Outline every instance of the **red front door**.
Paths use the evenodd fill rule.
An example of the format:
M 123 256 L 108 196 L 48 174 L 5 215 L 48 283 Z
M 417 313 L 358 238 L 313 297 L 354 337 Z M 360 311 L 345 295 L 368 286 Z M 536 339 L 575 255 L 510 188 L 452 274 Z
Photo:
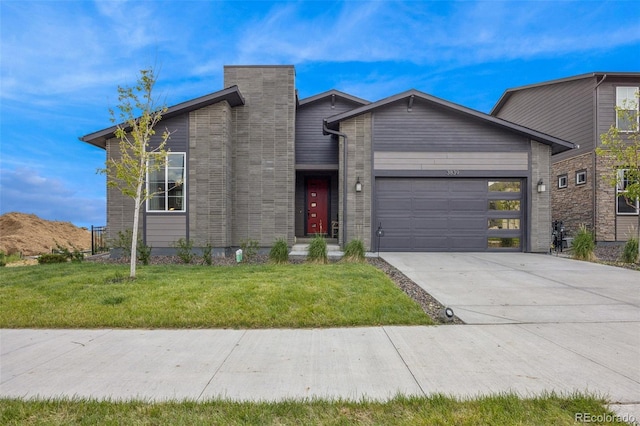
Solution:
M 327 234 L 330 230 L 330 225 L 328 221 L 328 179 L 318 178 L 310 178 L 306 180 L 307 184 L 307 234 Z

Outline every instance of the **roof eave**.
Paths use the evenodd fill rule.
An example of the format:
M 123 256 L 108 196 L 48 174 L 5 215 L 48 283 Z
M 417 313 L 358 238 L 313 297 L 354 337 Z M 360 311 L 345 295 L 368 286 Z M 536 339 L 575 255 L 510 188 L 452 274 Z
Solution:
M 334 89 L 328 91 L 320 93 L 316 95 L 299 100 L 299 106 L 303 106 L 307 104 L 327 98 L 331 96 L 335 96 L 362 105 L 367 105 L 371 103 L 370 101 L 339 91 Z
M 163 115 L 163 118 L 169 118 L 195 110 L 213 104 L 226 100 L 231 107 L 244 105 L 245 101 L 237 86 L 231 86 L 231 87 L 169 107 Z M 106 141 L 114 136 L 119 125 L 115 125 L 105 129 L 80 137 L 79 140 L 106 150 Z
M 433 103 L 458 113 L 464 114 L 484 121 L 496 126 L 503 128 L 537 141 L 551 146 L 554 154 L 579 147 L 576 144 L 548 135 L 502 119 L 429 95 L 414 89 L 413 89 L 349 111 L 329 117 L 325 121 L 327 128 L 338 131 L 340 122 L 346 119 L 360 115 L 397 101 L 414 96 L 428 102 Z

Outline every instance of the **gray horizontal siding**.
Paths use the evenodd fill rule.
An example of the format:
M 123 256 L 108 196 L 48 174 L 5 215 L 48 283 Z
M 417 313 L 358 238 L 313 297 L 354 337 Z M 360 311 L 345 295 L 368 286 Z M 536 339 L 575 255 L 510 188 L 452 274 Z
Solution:
M 617 215 L 616 218 L 616 241 L 627 241 L 631 237 L 637 236 L 638 219 L 638 215 Z
M 528 170 L 528 153 L 524 152 L 412 152 L 391 152 L 382 151 L 374 153 L 374 170 L 444 170 L 448 169 L 463 170 Z
M 336 97 L 334 106 L 332 109 L 331 101 L 331 97 L 328 97 L 299 107 L 296 113 L 295 152 L 296 163 L 301 165 L 336 164 L 338 163 L 338 143 L 334 137 L 330 135 L 323 135 L 323 120 L 327 117 L 347 111 L 362 105 Z
M 493 126 L 479 120 L 457 113 L 430 105 L 423 101 L 415 99 L 410 112 L 405 101 L 396 102 L 376 111 L 374 116 L 373 129 L 374 138 L 373 142 L 375 151 L 407 151 L 411 152 L 428 151 L 434 152 L 467 151 L 473 152 L 484 151 L 488 152 L 493 151 L 505 152 L 514 151 L 528 151 L 529 144 L 526 138 Z
M 186 152 L 188 145 L 188 127 L 189 123 L 188 118 L 188 114 L 184 114 L 179 116 L 161 120 L 154 129 L 156 133 L 152 136 L 150 144 L 149 143 L 151 149 L 155 148 L 161 143 L 163 132 L 167 131 L 171 133 L 170 138 L 167 142 L 166 148 L 174 152 Z
M 154 248 L 162 248 L 173 247 L 176 241 L 182 238 L 186 238 L 186 216 L 182 214 L 174 215 L 147 215 L 146 220 L 146 240 L 147 244 Z
M 610 127 L 616 123 L 616 114 L 615 110 L 616 102 L 616 87 L 622 86 L 635 87 L 640 87 L 640 78 L 608 78 L 598 87 L 597 94 L 597 104 L 598 108 L 597 113 L 597 130 L 598 138 L 597 142 L 599 145 L 599 135 L 608 131 Z
M 576 80 L 524 89 L 513 93 L 498 113 L 498 117 L 524 126 L 580 145 L 580 149 L 572 150 L 554 156 L 555 161 L 583 154 L 594 148 L 594 89 L 596 82 L 595 77 Z

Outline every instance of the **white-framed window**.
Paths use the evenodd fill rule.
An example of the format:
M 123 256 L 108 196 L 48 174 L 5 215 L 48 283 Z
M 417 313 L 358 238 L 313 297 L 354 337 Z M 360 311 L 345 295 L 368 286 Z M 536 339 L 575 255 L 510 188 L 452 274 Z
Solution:
M 627 169 L 619 169 L 618 173 L 616 189 L 616 212 L 620 215 L 637 215 L 640 210 L 639 200 L 630 200 L 625 196 L 627 187 L 629 184 Z
M 580 171 L 576 171 L 575 179 L 576 185 L 581 185 L 586 184 L 587 180 L 587 171 L 585 170 L 578 170 Z
M 637 95 L 639 90 L 639 87 L 620 86 L 616 88 L 616 106 L 624 112 L 621 114 L 616 112 L 616 126 L 619 130 L 624 132 L 633 131 L 634 127 L 633 122 L 634 120 L 636 130 L 638 126 L 639 115 L 638 108 L 639 108 Z
M 186 157 L 186 153 L 177 153 L 169 152 L 165 164 L 158 169 L 149 172 L 147 178 L 147 192 L 154 195 L 147 202 L 147 211 L 152 212 L 181 212 L 185 211 L 185 183 L 186 169 L 185 165 Z M 152 157 L 149 162 L 149 168 L 152 169 L 155 163 L 163 160 Z
M 568 178 L 567 174 L 563 174 L 558 176 L 558 189 L 567 188 L 568 184 Z

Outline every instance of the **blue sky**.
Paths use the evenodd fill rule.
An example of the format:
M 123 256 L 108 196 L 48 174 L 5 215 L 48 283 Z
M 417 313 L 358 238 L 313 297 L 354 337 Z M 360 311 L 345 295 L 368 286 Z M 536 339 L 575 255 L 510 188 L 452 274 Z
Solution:
M 223 66 L 242 64 L 293 64 L 296 68 L 296 81 L 301 99 L 333 88 L 373 101 L 413 88 L 487 113 L 507 88 L 596 71 L 640 71 L 640 7 L 636 1 L 417 1 L 397 2 L 375 1 L 277 1 L 0 1 L 0 214 L 12 211 L 34 213 L 46 219 L 70 221 L 80 226 L 105 225 L 105 178 L 95 171 L 104 165 L 104 151 L 80 142 L 77 137 L 111 126 L 108 110 L 117 105 L 117 87 L 134 84 L 139 70 L 153 65 L 160 77 L 155 94 L 169 106 L 222 89 Z

